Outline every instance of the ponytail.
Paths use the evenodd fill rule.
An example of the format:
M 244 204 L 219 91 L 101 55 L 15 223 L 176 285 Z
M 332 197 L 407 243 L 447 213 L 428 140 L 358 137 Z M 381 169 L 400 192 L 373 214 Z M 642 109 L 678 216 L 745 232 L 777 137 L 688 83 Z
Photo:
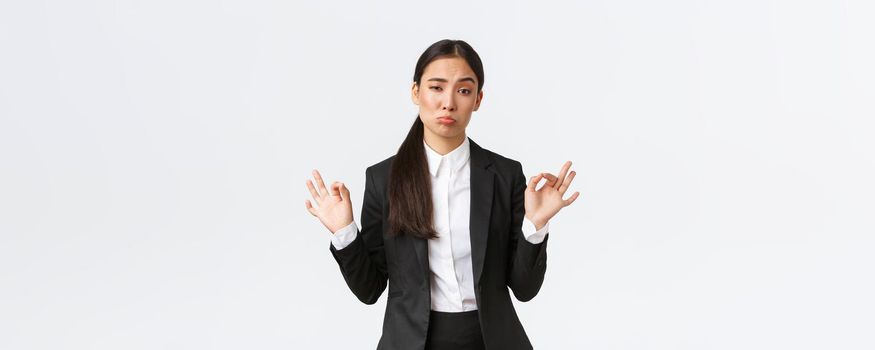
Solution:
M 431 190 L 431 179 L 423 142 L 424 126 L 418 115 L 399 149 L 391 166 L 388 184 L 389 215 L 388 213 L 389 231 L 390 235 L 407 235 L 427 239 L 438 237 L 433 225 L 433 206 Z

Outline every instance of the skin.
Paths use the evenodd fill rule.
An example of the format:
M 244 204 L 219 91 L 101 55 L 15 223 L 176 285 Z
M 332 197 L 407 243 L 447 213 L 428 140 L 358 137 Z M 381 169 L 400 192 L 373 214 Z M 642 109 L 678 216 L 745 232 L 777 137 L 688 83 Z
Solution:
M 483 97 L 483 90 L 477 91 L 477 77 L 464 59 L 457 57 L 445 57 L 433 61 L 425 68 L 419 85 L 414 82 L 411 88 L 411 96 L 413 103 L 419 106 L 419 114 L 424 126 L 424 140 L 428 146 L 441 155 L 446 154 L 458 147 L 466 138 L 465 130 L 473 112 L 478 110 Z M 562 198 L 576 175 L 576 171 L 569 171 L 572 161 L 566 161 L 561 168 L 558 176 L 544 171 L 530 178 L 525 193 L 526 216 L 539 230 L 563 208 L 573 203 L 580 196 L 578 191 L 566 199 Z M 316 203 L 315 207 L 309 200 L 305 200 L 306 209 L 333 233 L 354 221 L 349 191 L 342 182 L 334 181 L 330 188 L 326 187 L 320 173 L 315 168 L 312 172 L 316 185 L 308 178 L 306 185 Z M 438 118 L 448 116 L 456 120 L 448 126 L 440 123 Z M 542 180 L 547 181 L 539 189 L 538 186 Z

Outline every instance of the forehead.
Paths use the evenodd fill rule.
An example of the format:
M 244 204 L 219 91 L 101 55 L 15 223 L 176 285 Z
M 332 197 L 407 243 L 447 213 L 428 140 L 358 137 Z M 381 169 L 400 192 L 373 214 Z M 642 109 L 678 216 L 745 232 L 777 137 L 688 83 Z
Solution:
M 437 59 L 428 64 L 424 70 L 422 80 L 427 80 L 430 78 L 443 78 L 452 81 L 467 77 L 471 77 L 476 81 L 476 76 L 474 72 L 463 58 L 457 57 L 446 57 Z

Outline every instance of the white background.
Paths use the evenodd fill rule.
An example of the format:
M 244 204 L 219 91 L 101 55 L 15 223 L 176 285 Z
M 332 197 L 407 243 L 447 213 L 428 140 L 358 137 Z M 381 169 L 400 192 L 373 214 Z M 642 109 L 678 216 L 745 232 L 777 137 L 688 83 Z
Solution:
M 531 341 L 540 349 L 873 349 L 875 322 L 875 221 L 875 119 L 875 7 L 870 1 L 693 1 L 475 2 L 433 2 L 141 1 L 7 1 L 0 5 L 0 349 L 373 349 L 379 340 L 386 296 L 373 306 L 361 304 L 348 289 L 328 249 L 329 231 L 305 211 L 306 181 L 314 167 L 349 186 L 358 221 L 366 167 L 395 153 L 417 113 L 408 95 L 416 59 L 429 44 L 444 38 L 465 39 L 480 53 L 485 65 L 485 98 L 467 133 L 483 147 L 522 162 L 527 177 L 539 171 L 557 172 L 564 160 L 572 160 L 578 175 L 569 193 L 581 190 L 581 197 L 552 220 L 547 277 L 538 297 L 516 307 Z

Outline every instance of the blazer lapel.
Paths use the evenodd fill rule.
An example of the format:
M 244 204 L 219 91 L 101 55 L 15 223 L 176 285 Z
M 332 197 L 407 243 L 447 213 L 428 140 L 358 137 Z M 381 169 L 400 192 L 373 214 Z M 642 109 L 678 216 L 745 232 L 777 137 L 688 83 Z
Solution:
M 491 162 L 485 151 L 469 137 L 471 168 L 470 180 L 470 221 L 469 225 L 471 245 L 474 285 L 478 286 L 482 273 L 487 245 L 494 187 L 494 173 L 489 169 Z

